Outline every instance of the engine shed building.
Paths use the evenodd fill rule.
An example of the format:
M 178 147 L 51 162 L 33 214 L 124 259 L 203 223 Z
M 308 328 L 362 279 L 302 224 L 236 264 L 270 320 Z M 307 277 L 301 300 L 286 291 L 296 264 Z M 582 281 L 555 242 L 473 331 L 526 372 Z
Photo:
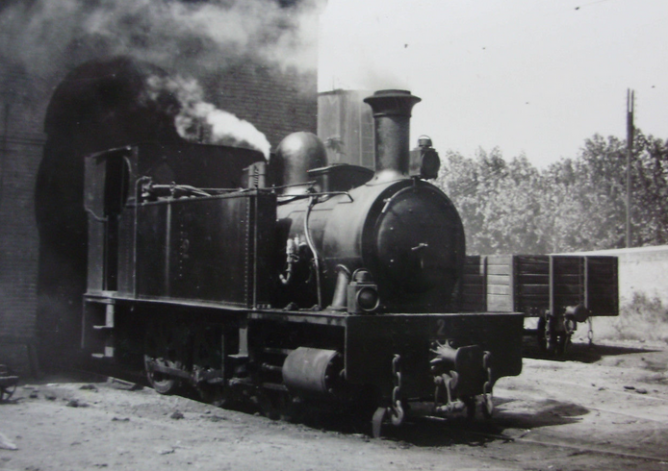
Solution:
M 49 350 L 58 351 L 77 348 L 79 340 L 75 326 L 79 321 L 80 309 L 67 294 L 56 291 L 55 299 L 38 299 L 38 286 L 45 276 L 57 282 L 61 275 L 57 263 L 52 270 L 40 258 L 40 236 L 35 216 L 35 189 L 49 184 L 56 194 L 71 183 L 65 178 L 59 182 L 57 176 L 73 174 L 68 169 L 74 159 L 81 160 L 81 153 L 98 150 L 112 139 L 97 143 L 72 141 L 72 118 L 83 133 L 91 133 L 100 123 L 80 124 L 88 106 L 92 120 L 96 120 L 96 100 L 104 99 L 104 95 L 89 96 L 79 83 L 69 88 L 62 83 L 63 77 L 72 77 L 76 70 L 61 70 L 58 77 L 41 77 L 27 74 L 9 58 L 0 64 L 0 115 L 0 268 L 0 363 L 8 364 L 20 374 L 36 373 L 39 367 L 59 366 L 58 355 L 46 354 Z M 315 132 L 317 111 L 316 74 L 283 69 L 277 66 L 243 58 L 227 61 L 224 69 L 216 71 L 213 85 L 202 84 L 207 92 L 206 100 L 252 124 L 266 136 L 274 149 L 288 133 L 299 130 Z M 41 211 L 67 226 L 70 220 L 79 216 L 56 212 L 61 201 L 55 201 L 47 192 Z M 78 189 L 70 188 L 65 198 L 77 193 Z M 50 229 L 42 227 L 42 233 L 51 234 Z

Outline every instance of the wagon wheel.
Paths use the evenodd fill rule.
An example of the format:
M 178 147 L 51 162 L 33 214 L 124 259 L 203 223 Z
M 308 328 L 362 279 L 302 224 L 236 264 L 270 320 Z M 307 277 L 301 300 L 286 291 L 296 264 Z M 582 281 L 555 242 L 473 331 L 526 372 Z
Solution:
M 167 395 L 175 393 L 180 386 L 180 381 L 171 376 L 154 370 L 154 363 L 165 366 L 176 368 L 179 365 L 175 363 L 160 357 L 155 358 L 145 354 L 145 367 L 148 381 L 152 388 L 158 393 Z
M 180 342 L 178 332 L 174 325 L 160 320 L 159 322 L 152 324 L 148 330 L 146 338 L 146 346 L 144 359 L 146 372 L 149 383 L 155 391 L 161 394 L 172 394 L 176 392 L 181 385 L 181 381 L 167 374 L 162 373 L 154 369 L 155 364 L 171 368 L 182 369 L 182 356 L 183 342 Z
M 553 329 L 550 329 L 549 336 L 549 341 L 547 347 L 548 353 L 555 355 L 563 355 L 566 349 L 566 347 L 571 336 L 565 332 L 559 332 Z
M 557 332 L 551 329 L 550 330 L 547 336 L 548 340 L 547 344 L 547 348 L 546 350 L 549 354 L 553 355 L 557 353 L 557 346 L 559 342 L 559 336 Z
M 557 335 L 556 343 L 555 348 L 556 346 L 556 354 L 558 355 L 562 355 L 564 354 L 571 335 L 566 333 L 561 333 Z
M 547 322 L 547 330 L 546 334 L 547 342 L 546 351 L 552 355 L 558 355 L 563 354 L 568 337 L 568 335 L 564 332 L 557 330 L 557 321 L 554 317 L 550 316 Z

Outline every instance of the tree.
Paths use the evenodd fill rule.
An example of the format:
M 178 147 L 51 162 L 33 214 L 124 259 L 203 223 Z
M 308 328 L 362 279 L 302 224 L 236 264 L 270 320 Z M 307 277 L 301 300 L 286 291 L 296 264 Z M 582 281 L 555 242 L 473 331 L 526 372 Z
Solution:
M 522 155 L 507 162 L 497 147 L 488 152 L 480 149 L 472 159 L 452 151 L 446 152 L 444 165 L 436 183 L 448 194 L 459 211 L 466 231 L 468 254 L 516 253 L 551 253 L 616 248 L 625 246 L 626 196 L 626 142 L 617 138 L 595 135 L 586 141 L 578 156 L 572 159 L 563 159 L 540 172 Z M 631 176 L 632 200 L 632 234 L 633 246 L 664 244 L 668 242 L 668 142 L 644 134 L 638 130 L 635 136 Z
M 549 167 L 544 175 L 552 197 L 549 210 L 553 216 L 554 251 L 592 250 L 625 247 L 626 199 L 626 142 L 611 136 L 607 138 L 596 135 L 586 141 L 579 157 L 575 161 L 563 160 Z M 665 142 L 637 131 L 635 137 L 631 168 L 632 246 L 664 244 L 668 238 L 668 219 L 666 197 L 668 193 L 667 169 L 668 163 L 668 149 Z
M 634 169 L 632 212 L 632 239 L 637 246 L 667 244 L 668 240 L 668 142 L 650 136 L 646 137 L 639 131 L 634 144 L 641 150 L 636 157 Z
M 495 148 L 489 153 L 480 149 L 473 160 L 452 152 L 446 153 L 446 160 L 437 183 L 448 194 L 459 211 L 467 234 L 467 252 L 476 254 L 515 253 L 538 253 L 545 249 L 545 234 L 540 226 L 541 216 L 541 208 L 538 200 L 540 181 L 540 174 L 528 161 L 524 156 L 516 157 L 509 164 L 505 161 L 499 149 Z

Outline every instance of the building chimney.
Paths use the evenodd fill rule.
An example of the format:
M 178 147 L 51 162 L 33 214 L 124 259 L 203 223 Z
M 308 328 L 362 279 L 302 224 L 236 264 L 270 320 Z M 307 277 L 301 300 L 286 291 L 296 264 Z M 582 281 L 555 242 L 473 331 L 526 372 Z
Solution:
M 410 120 L 412 107 L 422 100 L 405 90 L 383 90 L 375 92 L 372 96 L 363 100 L 372 107 L 375 124 L 375 163 L 376 179 L 395 178 L 408 175 L 409 167 L 409 154 Z

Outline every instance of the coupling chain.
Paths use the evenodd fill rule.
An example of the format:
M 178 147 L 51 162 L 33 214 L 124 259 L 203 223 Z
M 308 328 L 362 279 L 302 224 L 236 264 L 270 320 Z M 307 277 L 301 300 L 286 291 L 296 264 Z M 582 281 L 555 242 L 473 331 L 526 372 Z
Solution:
M 588 317 L 588 332 L 587 334 L 590 348 L 591 346 L 592 348 L 594 344 L 593 340 L 594 338 L 593 325 L 593 321 L 592 316 Z
M 400 363 L 401 356 L 395 353 L 392 363 L 392 369 L 393 383 L 394 385 L 392 393 L 391 418 L 393 425 L 400 425 L 403 421 L 404 417 L 404 413 L 401 401 L 402 377 Z

